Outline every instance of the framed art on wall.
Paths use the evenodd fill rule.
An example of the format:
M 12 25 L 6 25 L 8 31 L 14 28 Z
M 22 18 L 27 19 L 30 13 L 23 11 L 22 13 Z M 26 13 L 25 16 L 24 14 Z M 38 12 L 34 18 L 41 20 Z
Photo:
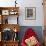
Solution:
M 36 8 L 34 7 L 26 7 L 25 10 L 25 19 L 28 20 L 35 20 L 36 18 Z
M 9 15 L 9 10 L 2 10 L 2 15 Z

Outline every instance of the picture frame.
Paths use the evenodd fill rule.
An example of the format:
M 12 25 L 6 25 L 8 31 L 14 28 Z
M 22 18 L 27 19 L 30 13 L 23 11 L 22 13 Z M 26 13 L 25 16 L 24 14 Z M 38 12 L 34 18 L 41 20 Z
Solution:
M 2 15 L 9 15 L 9 10 L 2 10 Z
M 36 8 L 34 7 L 25 7 L 25 19 L 28 20 L 36 20 Z

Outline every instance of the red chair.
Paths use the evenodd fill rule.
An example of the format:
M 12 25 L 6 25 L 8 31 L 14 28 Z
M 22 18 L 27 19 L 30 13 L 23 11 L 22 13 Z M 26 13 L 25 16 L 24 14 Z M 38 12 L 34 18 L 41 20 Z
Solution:
M 25 33 L 24 37 L 22 39 L 21 46 L 27 46 L 27 43 L 26 45 L 25 40 L 33 36 L 37 39 L 37 35 L 36 34 L 33 30 L 32 28 L 28 28 Z M 41 46 L 40 42 L 37 40 L 38 41 L 36 45 L 34 46 Z

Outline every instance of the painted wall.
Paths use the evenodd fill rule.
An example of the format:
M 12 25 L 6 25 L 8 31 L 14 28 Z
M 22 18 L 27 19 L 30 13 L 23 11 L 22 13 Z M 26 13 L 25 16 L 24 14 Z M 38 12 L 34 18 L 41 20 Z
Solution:
M 22 26 L 43 26 L 44 22 L 43 24 L 43 9 L 42 2 L 44 1 L 40 0 L 20 0 L 22 1 L 18 0 L 17 1 L 18 4 L 16 5 L 20 7 L 19 12 L 19 16 L 20 14 L 19 19 L 19 24 Z M 36 7 L 36 20 L 25 20 L 25 7 Z M 14 1 L 16 0 L 0 0 L 0 6 L 4 7 L 4 6 L 6 7 L 9 6 L 7 7 L 11 6 L 15 6 L 15 5 Z M 15 21 L 16 20 L 12 21 L 15 22 Z M 10 17 L 9 18 L 13 18 L 11 17 Z M 10 20 L 11 19 L 9 19 L 9 20 Z
M 26 0 L 22 2 L 21 5 L 20 12 L 20 16 L 21 20 L 19 19 L 22 26 L 26 26 L 24 25 L 29 26 L 42 26 L 43 24 L 43 11 L 42 0 L 30 0 L 32 1 L 28 0 Z M 36 20 L 25 20 L 25 7 L 36 7 Z M 22 20 L 23 20 L 23 21 L 22 22 Z

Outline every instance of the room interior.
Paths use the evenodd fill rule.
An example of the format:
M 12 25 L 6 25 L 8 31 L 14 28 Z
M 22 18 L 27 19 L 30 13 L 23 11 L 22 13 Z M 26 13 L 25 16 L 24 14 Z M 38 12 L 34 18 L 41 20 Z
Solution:
M 23 37 L 24 37 L 25 33 L 28 28 L 32 28 L 33 30 L 37 35 L 38 39 L 41 44 L 41 46 L 46 46 L 46 0 L 20 0 L 22 1 L 18 0 L 8 0 L 10 1 L 6 0 L 0 0 L 0 46 L 24 46 L 22 45 L 21 45 Z M 30 45 L 29 44 L 29 46 L 30 46 Z M 36 44 L 36 46 L 37 46 L 37 45 Z M 40 45 L 39 44 L 39 46 L 40 46 Z

